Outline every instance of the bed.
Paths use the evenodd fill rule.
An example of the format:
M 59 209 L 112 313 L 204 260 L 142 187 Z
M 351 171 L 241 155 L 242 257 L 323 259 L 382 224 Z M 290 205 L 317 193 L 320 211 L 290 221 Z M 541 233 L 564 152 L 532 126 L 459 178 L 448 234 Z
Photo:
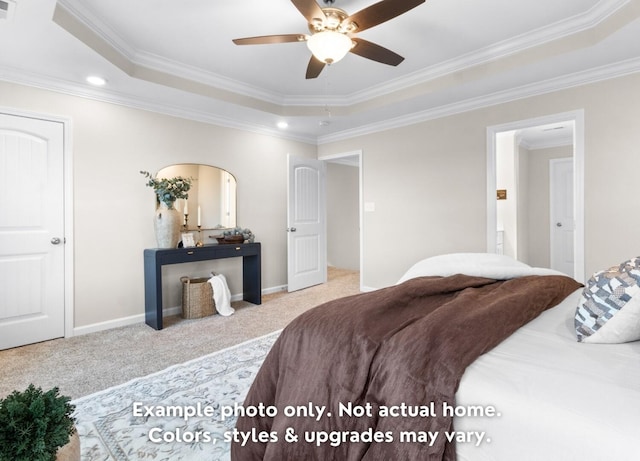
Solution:
M 573 279 L 547 269 L 533 268 L 501 255 L 457 254 L 425 259 L 412 266 L 395 286 L 334 301 L 302 314 L 285 329 L 264 362 L 239 413 L 231 456 L 234 461 L 299 459 L 334 460 L 459 460 L 466 461 L 547 460 L 632 460 L 640 457 L 640 342 L 634 341 L 617 344 L 591 344 L 576 341 L 576 309 L 587 291 Z

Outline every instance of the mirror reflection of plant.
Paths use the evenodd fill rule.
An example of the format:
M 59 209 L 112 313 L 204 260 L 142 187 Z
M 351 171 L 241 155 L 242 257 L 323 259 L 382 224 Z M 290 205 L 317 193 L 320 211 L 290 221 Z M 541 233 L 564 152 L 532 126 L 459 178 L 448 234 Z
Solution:
M 170 208 L 172 208 L 174 203 L 177 199 L 188 199 L 188 192 L 191 187 L 192 178 L 185 178 L 180 176 L 172 178 L 157 178 L 147 171 L 140 171 L 148 180 L 146 185 L 153 188 L 158 202 L 164 203 Z
M 58 448 L 67 444 L 75 429 L 75 421 L 72 414 L 76 406 L 70 404 L 70 397 L 60 395 L 57 387 L 45 392 L 39 387 L 30 384 L 26 390 L 21 392 L 15 391 L 0 401 L 0 461 L 55 461 Z

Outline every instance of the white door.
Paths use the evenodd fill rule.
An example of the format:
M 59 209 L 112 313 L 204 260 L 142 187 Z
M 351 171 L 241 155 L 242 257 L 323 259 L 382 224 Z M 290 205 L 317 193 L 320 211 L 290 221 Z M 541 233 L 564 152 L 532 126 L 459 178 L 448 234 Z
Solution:
M 321 161 L 288 156 L 288 222 L 287 227 L 288 237 L 287 241 L 288 257 L 288 291 L 294 291 L 314 285 L 325 283 L 327 279 L 326 254 L 326 227 L 325 164 Z
M 62 123 L 12 115 L 0 114 L 0 350 L 64 336 L 64 236 L 63 127 Z
M 550 233 L 550 252 L 551 268 L 573 277 L 574 271 L 574 234 L 575 229 L 573 187 L 573 158 L 555 159 L 550 161 L 550 222 L 551 226 Z

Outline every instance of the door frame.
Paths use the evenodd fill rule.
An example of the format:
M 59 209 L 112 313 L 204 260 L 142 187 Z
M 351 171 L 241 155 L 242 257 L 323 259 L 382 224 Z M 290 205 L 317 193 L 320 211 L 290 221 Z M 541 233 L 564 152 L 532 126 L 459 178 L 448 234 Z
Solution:
M 364 209 L 363 200 L 364 195 L 363 192 L 363 160 L 362 149 L 359 150 L 327 155 L 318 156 L 318 160 L 326 162 L 343 158 L 356 156 L 358 159 L 358 165 L 359 195 L 358 199 L 359 217 L 359 279 L 360 291 L 365 291 L 363 278 L 364 258 L 364 224 L 363 213 Z
M 67 117 L 23 110 L 4 106 L 0 106 L 0 113 L 8 115 L 41 120 L 45 121 L 61 123 L 63 127 L 63 149 L 64 219 L 64 338 L 74 336 L 74 260 L 74 235 L 73 179 L 72 136 L 72 119 Z
M 506 123 L 487 127 L 486 149 L 487 159 L 487 252 L 492 253 L 496 252 L 497 224 L 496 183 L 496 135 L 500 132 L 517 130 L 536 126 L 570 121 L 574 122 L 573 151 L 574 181 L 574 210 L 575 224 L 574 247 L 574 278 L 580 282 L 584 282 L 585 272 L 584 209 L 584 139 L 585 135 L 584 116 L 584 109 L 577 110 Z

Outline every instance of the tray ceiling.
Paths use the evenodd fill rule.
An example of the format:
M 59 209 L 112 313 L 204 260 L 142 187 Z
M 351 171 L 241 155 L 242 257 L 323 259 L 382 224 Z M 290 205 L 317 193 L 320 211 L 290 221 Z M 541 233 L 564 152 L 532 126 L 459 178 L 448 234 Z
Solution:
M 640 71 L 640 0 L 542 0 L 530 1 L 494 0 L 430 0 L 404 14 L 359 34 L 361 38 L 380 44 L 406 57 L 396 68 L 349 54 L 341 61 L 327 67 L 317 79 L 307 80 L 303 77 L 311 54 L 304 43 L 240 46 L 232 44 L 234 38 L 259 35 L 308 33 L 306 20 L 289 0 L 248 0 L 228 2 L 141 0 L 40 0 L 36 2 L 16 0 L 10 19 L 0 19 L 0 42 L 12 44 L 0 53 L 0 78 L 224 125 L 283 136 L 313 143 L 321 143 L 580 84 Z M 332 5 L 352 13 L 371 5 L 374 1 L 338 0 Z M 97 90 L 83 81 L 89 73 L 106 77 L 107 84 Z M 285 131 L 275 127 L 280 120 L 289 123 Z

